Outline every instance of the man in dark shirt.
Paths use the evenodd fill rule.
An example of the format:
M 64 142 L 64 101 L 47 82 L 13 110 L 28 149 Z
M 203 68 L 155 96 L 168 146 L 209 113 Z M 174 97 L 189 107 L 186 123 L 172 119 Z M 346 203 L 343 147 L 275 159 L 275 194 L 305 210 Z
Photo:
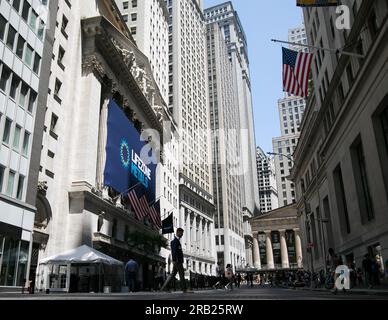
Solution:
M 180 240 L 183 236 L 184 230 L 180 228 L 179 228 L 174 239 L 171 243 L 171 250 L 173 266 L 173 270 L 171 274 L 166 281 L 160 291 L 164 291 L 167 287 L 171 280 L 175 278 L 175 276 L 179 273 L 181 288 L 183 292 L 187 292 L 187 290 L 184 272 L 185 272 L 183 265 L 184 261 L 183 251 L 181 245 Z

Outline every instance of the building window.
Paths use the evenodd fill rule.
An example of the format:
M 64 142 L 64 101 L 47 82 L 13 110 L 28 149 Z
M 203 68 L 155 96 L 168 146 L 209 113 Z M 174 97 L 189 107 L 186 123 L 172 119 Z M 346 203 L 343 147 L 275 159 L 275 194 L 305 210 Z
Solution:
M 69 37 L 67 35 L 67 33 L 66 31 L 69 21 L 66 17 L 67 16 L 63 15 L 62 22 L 61 30 L 62 34 L 66 37 L 65 38 Z
M 19 175 L 17 191 L 17 198 L 18 200 L 22 200 L 24 187 L 24 177 L 21 175 Z
M 6 118 L 5 123 L 3 134 L 3 140 L 2 140 L 5 144 L 9 144 L 11 128 L 12 124 L 12 121 L 10 119 Z
M 10 97 L 15 100 L 16 98 L 17 93 L 20 83 L 20 79 L 15 75 L 13 75 L 13 78 L 11 84 L 10 93 Z
M 58 121 L 58 117 L 53 113 L 51 119 L 50 127 L 50 131 L 54 132 L 55 134 L 56 130 L 56 129 Z
M 33 48 L 29 45 L 28 44 L 25 52 L 24 62 L 29 66 L 31 66 L 32 62 L 33 50 Z
M 35 92 L 31 91 L 30 92 L 28 107 L 28 110 L 31 114 L 33 111 L 34 107 L 37 96 L 37 94 Z
M 25 44 L 25 40 L 19 35 L 18 40 L 16 52 L 17 56 L 21 59 L 23 59 L 24 48 Z
M 35 54 L 33 69 L 33 70 L 36 74 L 40 74 L 39 73 L 41 58 L 38 54 Z
M 124 1 L 126 2 L 123 2 L 123 9 L 128 9 L 129 8 L 129 4 L 128 1 Z
M 7 21 L 0 13 L 0 40 L 2 41 L 4 40 L 5 30 L 7 22 Z
M 17 150 L 19 150 L 20 140 L 21 131 L 21 127 L 17 125 L 16 124 L 13 140 L 13 147 Z
M 3 184 L 4 176 L 5 168 L 2 166 L 0 166 L 0 193 L 2 193 Z M 1 250 L 1 245 L 2 245 L 0 241 L 0 248 Z
M 335 187 L 335 193 L 337 198 L 337 202 L 338 210 L 340 217 L 341 228 L 344 232 L 345 230 L 348 235 L 351 232 L 350 225 L 346 196 L 343 179 L 342 170 L 340 165 L 339 164 L 335 170 L 334 169 L 333 175 Z
M 13 171 L 10 171 L 9 173 L 7 186 L 6 190 L 6 194 L 7 196 L 12 197 L 13 193 L 14 186 L 15 174 Z
M 33 9 L 32 12 L 30 16 L 30 20 L 29 25 L 31 29 L 35 32 L 37 28 L 37 25 L 38 15 Z
M 7 88 L 7 86 L 11 73 L 9 69 L 4 66 L 3 67 L 2 74 L 0 80 L 0 89 L 5 92 L 6 92 Z
M 7 40 L 7 46 L 13 51 L 16 35 L 17 33 L 15 29 L 11 26 L 9 26 Z
M 361 219 L 363 224 L 374 219 L 374 213 L 372 200 L 368 180 L 365 159 L 362 143 L 361 137 L 358 137 L 351 147 L 351 151 L 353 166 L 354 177 L 356 181 L 355 185 L 357 190 L 358 198 L 360 207 Z
M 30 8 L 31 7 L 29 3 L 27 2 L 29 1 L 24 0 L 23 8 L 22 13 L 22 18 L 27 22 L 28 20 Z
M 63 69 L 64 69 L 63 61 L 65 54 L 65 50 L 61 45 L 59 48 L 58 54 L 58 58 L 57 62 L 59 66 Z
M 131 21 L 137 21 L 137 15 L 138 14 L 135 13 L 131 14 Z
M 112 230 L 112 238 L 115 239 L 117 238 L 117 219 L 113 219 Z
M 384 107 L 382 111 L 379 110 L 376 115 L 373 116 L 373 122 L 375 133 L 376 139 L 376 143 L 378 148 L 381 167 L 385 184 L 385 191 L 388 198 L 388 168 L 386 164 L 388 163 L 388 95 L 384 100 L 383 105 Z
M 23 155 L 27 156 L 28 155 L 29 147 L 30 134 L 27 132 L 24 133 L 23 146 Z
M 58 79 L 56 79 L 55 86 L 54 94 L 55 96 L 59 96 L 61 90 L 62 84 L 62 82 Z
M 369 16 L 368 21 L 368 23 L 367 21 L 369 31 L 372 39 L 376 39 L 375 38 L 377 35 L 379 27 L 378 28 L 377 18 L 374 8 Z

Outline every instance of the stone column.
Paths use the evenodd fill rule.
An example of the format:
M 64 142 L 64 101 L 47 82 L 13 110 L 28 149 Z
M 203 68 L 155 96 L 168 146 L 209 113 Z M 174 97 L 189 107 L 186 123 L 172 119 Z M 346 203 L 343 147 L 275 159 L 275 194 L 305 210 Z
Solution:
M 107 127 L 108 111 L 108 107 L 109 101 L 107 98 L 103 103 L 101 110 L 100 117 L 99 135 L 98 142 L 97 168 L 97 189 L 102 190 L 104 186 L 104 170 L 106 159 L 106 154 L 105 150 L 107 141 Z
M 197 215 L 195 212 L 193 215 L 192 232 L 192 243 L 193 247 L 192 252 L 196 253 L 197 251 Z
M 255 268 L 260 269 L 261 269 L 260 249 L 259 246 L 258 237 L 258 233 L 254 233 L 253 242 L 253 263 Z
M 208 227 L 208 222 L 209 221 L 205 220 L 205 241 L 204 239 L 205 246 L 205 250 L 204 255 L 206 256 L 210 256 L 209 252 L 210 248 L 209 234 L 208 229 L 209 225 Z
M 295 238 L 296 256 L 297 260 L 298 268 L 303 268 L 303 260 L 302 247 L 300 235 L 300 230 L 298 229 L 294 229 L 295 234 Z
M 203 255 L 203 246 L 204 238 L 202 232 L 203 234 L 203 217 L 199 216 L 199 228 L 198 233 L 199 239 L 196 241 L 199 241 L 198 246 L 199 244 L 199 254 L 202 255 Z
M 275 268 L 274 263 L 273 251 L 271 235 L 271 231 L 265 231 L 266 237 L 266 248 L 267 264 L 267 268 L 269 269 L 273 269 Z
M 285 236 L 286 230 L 279 230 L 280 234 L 281 250 L 282 268 L 287 269 L 289 268 L 289 261 L 288 250 L 286 240 L 286 234 Z
M 186 236 L 186 250 L 189 252 L 191 252 L 191 218 L 191 214 L 190 210 L 186 210 L 186 228 L 185 232 Z
M 185 208 L 183 207 L 181 207 L 179 218 L 179 222 L 180 226 L 178 227 L 184 228 L 185 220 Z

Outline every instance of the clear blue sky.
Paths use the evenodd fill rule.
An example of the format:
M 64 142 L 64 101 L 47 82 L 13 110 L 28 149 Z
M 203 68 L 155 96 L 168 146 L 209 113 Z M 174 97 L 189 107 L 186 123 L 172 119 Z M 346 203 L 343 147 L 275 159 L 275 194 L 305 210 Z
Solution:
M 296 0 L 232 0 L 233 5 L 239 16 L 248 39 L 248 46 L 250 62 L 250 69 L 252 85 L 253 103 L 255 120 L 256 142 L 266 152 L 272 151 L 272 138 L 280 135 L 280 129 L 279 118 L 277 108 L 277 102 L 279 98 L 283 97 L 282 86 L 282 66 L 281 45 L 269 41 L 273 38 L 283 40 L 287 40 L 288 36 L 288 29 L 302 24 L 302 10 L 296 6 Z M 226 2 L 221 0 L 204 0 L 204 6 L 205 8 Z

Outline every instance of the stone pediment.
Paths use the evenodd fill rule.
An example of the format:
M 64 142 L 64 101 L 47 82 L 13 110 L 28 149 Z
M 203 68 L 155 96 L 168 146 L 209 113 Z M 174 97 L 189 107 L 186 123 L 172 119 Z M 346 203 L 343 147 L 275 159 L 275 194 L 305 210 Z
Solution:
M 296 203 L 292 205 L 288 206 L 277 209 L 263 215 L 252 218 L 251 221 L 252 223 L 257 222 L 261 220 L 265 220 L 274 219 L 274 220 L 279 219 L 283 219 L 292 218 L 296 219 L 297 217 L 297 212 Z
M 82 19 L 83 38 L 83 69 L 87 72 L 91 69 L 101 81 L 109 80 L 114 88 L 124 96 L 124 107 L 128 100 L 125 95 L 128 91 L 140 101 L 144 111 L 151 120 L 153 128 L 158 130 L 163 137 L 163 121 L 168 119 L 166 103 L 161 96 L 160 91 L 153 76 L 150 64 L 148 59 L 137 47 L 134 43 L 119 30 L 104 16 Z

